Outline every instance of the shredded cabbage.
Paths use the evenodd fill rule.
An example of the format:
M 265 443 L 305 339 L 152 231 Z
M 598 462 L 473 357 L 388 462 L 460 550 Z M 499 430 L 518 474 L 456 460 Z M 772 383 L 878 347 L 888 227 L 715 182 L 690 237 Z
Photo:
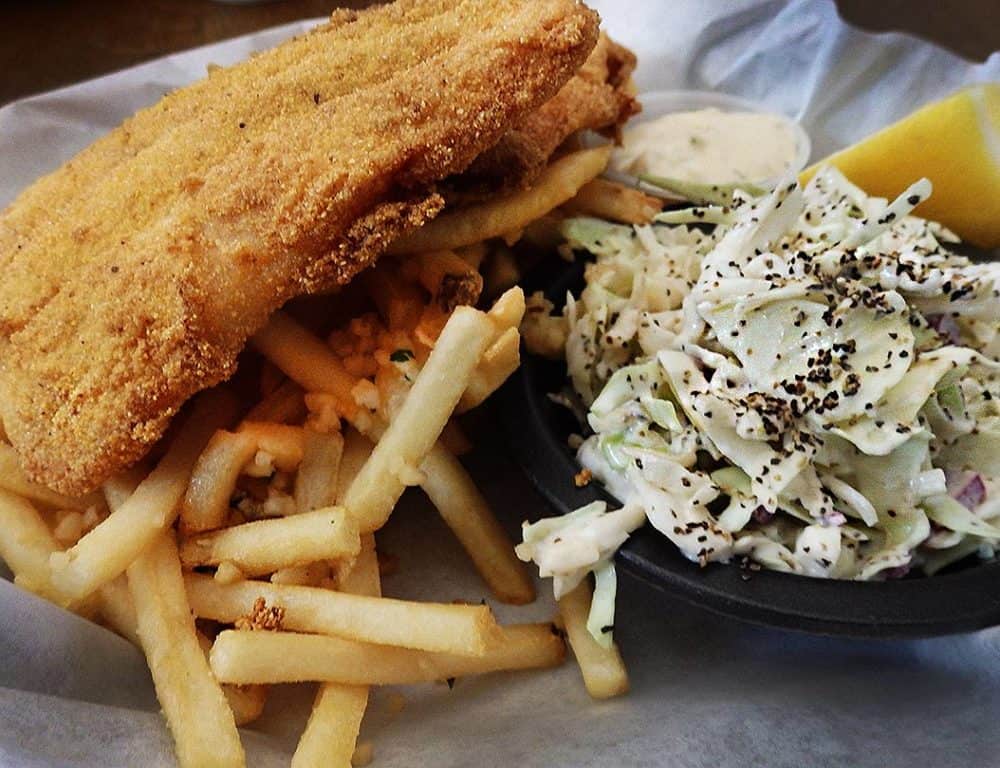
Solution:
M 1000 535 L 1000 507 L 993 493 L 1000 466 L 1000 264 L 971 262 L 946 248 L 956 238 L 939 225 L 909 215 L 932 192 L 930 182 L 921 179 L 894 201 L 868 196 L 832 168 L 825 168 L 804 189 L 790 179 L 765 196 L 737 190 L 728 201 L 663 213 L 652 226 L 626 227 L 588 218 L 564 222 L 565 253 L 587 251 L 596 259 L 586 267 L 586 288 L 559 314 L 538 311 L 530 321 L 561 329 L 571 384 L 588 409 L 590 434 L 579 448 L 578 459 L 626 505 L 615 513 L 589 506 L 572 515 L 528 526 L 519 553 L 556 578 L 558 592 L 595 571 L 601 595 L 592 615 L 595 638 L 608 641 L 601 629 L 613 626 L 613 551 L 645 519 L 699 564 L 745 557 L 765 567 L 817 577 L 863 579 L 894 577 L 913 567 L 932 572 L 971 553 L 992 556 Z M 971 471 L 982 477 L 988 491 L 977 509 L 968 509 L 946 493 L 945 472 Z M 556 529 L 567 534 L 558 545 L 552 538 Z

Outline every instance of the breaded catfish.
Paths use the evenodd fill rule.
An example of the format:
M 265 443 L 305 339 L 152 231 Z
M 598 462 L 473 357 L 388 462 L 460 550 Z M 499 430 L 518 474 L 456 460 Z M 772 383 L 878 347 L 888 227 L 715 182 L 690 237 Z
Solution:
M 555 150 L 568 138 L 580 130 L 594 130 L 616 138 L 621 126 L 641 109 L 635 97 L 631 76 L 636 64 L 636 57 L 630 50 L 616 43 L 602 33 L 596 46 L 582 67 L 559 91 L 553 98 L 525 117 L 501 138 L 496 145 L 483 153 L 459 176 L 448 181 L 446 186 L 449 203 L 481 199 L 502 191 L 529 186 L 548 163 Z
M 575 0 L 402 0 L 364 12 L 340 12 L 314 31 L 168 95 L 24 191 L 0 217 L 0 417 L 31 478 L 67 493 L 85 492 L 144 455 L 189 396 L 230 376 L 244 342 L 278 306 L 294 296 L 344 284 L 375 259 L 392 239 L 432 218 L 444 204 L 434 182 L 456 173 L 557 92 L 582 65 L 598 39 L 598 17 Z

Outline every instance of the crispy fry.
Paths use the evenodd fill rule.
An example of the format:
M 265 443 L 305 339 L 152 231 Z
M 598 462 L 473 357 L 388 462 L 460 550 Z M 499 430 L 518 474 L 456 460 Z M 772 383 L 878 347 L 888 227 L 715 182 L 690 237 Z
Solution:
M 250 410 L 245 417 L 246 421 L 289 423 L 296 423 L 302 420 L 306 414 L 306 408 L 302 388 L 294 381 L 290 379 L 285 381 Z
M 292 760 L 292 768 L 311 768 L 315 766 L 348 766 L 355 748 L 361 723 L 367 704 L 368 687 L 322 683 L 318 692 L 306 727 L 301 737 Z M 342 582 L 340 588 L 345 593 L 377 597 L 381 595 L 380 577 L 373 535 L 367 534 L 362 537 L 362 549 L 352 569 Z
M 396 274 L 395 263 L 388 260 L 380 263 L 374 270 L 364 273 L 365 287 L 375 303 L 383 320 L 391 331 L 412 329 L 419 320 L 425 304 L 425 298 L 419 287 L 406 280 L 402 279 Z
M 193 618 L 188 606 L 173 533 L 161 533 L 128 568 L 129 589 L 135 606 L 139 637 L 151 671 L 159 700 L 174 739 L 179 764 L 184 768 L 199 766 L 244 766 L 244 756 L 232 711 L 199 646 Z
M 250 685 L 242 686 L 223 684 L 221 689 L 232 712 L 237 726 L 242 726 L 257 720 L 262 713 L 266 702 L 267 687 L 262 685 Z M 212 641 L 200 631 L 196 631 L 196 636 L 200 647 L 206 658 L 211 649 Z
M 564 241 L 561 228 L 564 217 L 561 207 L 526 226 L 523 231 L 521 241 L 530 244 L 535 252 L 542 253 L 554 253 Z
M 189 599 L 196 616 L 230 624 L 250 611 L 257 599 L 284 610 L 283 630 L 332 635 L 364 642 L 473 656 L 486 653 L 499 630 L 491 611 L 487 606 L 444 603 L 423 603 L 351 594 L 313 587 L 279 585 L 253 581 L 246 581 L 227 586 L 218 584 L 209 576 L 189 573 L 186 578 Z
M 237 434 L 248 436 L 256 443 L 257 449 L 271 457 L 275 466 L 283 472 L 294 472 L 301 462 L 304 454 L 306 438 L 305 431 L 300 427 L 273 423 L 245 421 L 238 426 Z
M 246 579 L 246 574 L 236 565 L 230 561 L 223 561 L 218 566 L 213 576 L 214 580 L 218 583 L 223 584 L 232 584 Z
M 601 147 L 568 154 L 555 161 L 542 172 L 530 188 L 496 199 L 445 213 L 422 227 L 396 240 L 390 247 L 389 252 L 398 255 L 452 249 L 472 244 L 522 228 L 573 197 L 583 185 L 597 176 L 605 169 L 611 152 L 611 147 Z
M 335 501 L 338 474 L 344 447 L 344 438 L 338 433 L 320 433 L 306 430 L 303 456 L 295 481 L 294 496 L 298 512 L 306 512 L 332 505 Z
M 413 330 L 412 337 L 420 344 L 424 345 L 428 350 L 432 348 L 436 342 L 449 318 L 449 314 L 444 311 L 435 303 L 424 307 L 420 320 Z
M 52 555 L 53 581 L 63 595 L 71 599 L 77 599 L 89 594 L 121 574 L 158 535 L 172 525 L 179 511 L 179 502 L 187 486 L 191 470 L 215 429 L 228 423 L 234 414 L 235 406 L 231 395 L 219 389 L 206 392 L 196 400 L 195 407 L 157 466 L 137 488 L 130 498 L 69 550 Z
M 479 270 L 482 263 L 487 254 L 487 247 L 486 243 L 482 241 L 455 249 L 455 253 L 462 259 L 466 261 L 472 269 Z
M 275 571 L 270 578 L 271 583 L 282 585 L 307 586 L 313 587 L 322 584 L 330 575 L 330 566 L 327 562 L 320 561 L 299 566 L 292 566 Z
M 369 458 L 374 447 L 372 441 L 353 428 L 345 433 L 343 452 L 338 474 L 335 496 L 336 504 L 343 506 L 347 490 Z
M 433 297 L 443 311 L 450 312 L 456 307 L 462 305 L 474 305 L 478 300 L 483 288 L 483 280 L 478 271 L 452 251 L 443 250 L 419 254 L 414 258 L 418 268 L 418 280 Z
M 307 393 L 304 397 L 308 415 L 304 423 L 304 427 L 313 431 L 325 433 L 342 431 L 342 426 L 338 409 L 338 402 L 335 396 L 325 393 Z
M 360 542 L 356 525 L 342 508 L 330 507 L 288 517 L 255 521 L 212 532 L 188 539 L 182 544 L 180 558 L 186 568 L 230 562 L 248 576 L 267 574 L 286 567 L 311 563 L 320 560 L 354 556 L 359 552 Z
M 222 689 L 228 704 L 233 714 L 236 725 L 241 727 L 257 720 L 263 712 L 266 703 L 267 687 L 262 685 L 249 685 L 245 686 L 223 685 Z
M 257 440 L 247 432 L 234 433 L 224 430 L 217 430 L 195 464 L 180 510 L 180 524 L 185 535 L 217 529 L 224 526 L 229 509 L 229 503 L 235 489 L 237 479 L 244 466 L 252 459 L 258 448 Z
M 102 586 L 98 591 L 98 609 L 103 622 L 115 632 L 138 647 L 140 643 L 138 635 L 138 627 L 135 609 L 129 589 L 126 576 L 124 574 Z
M 99 613 L 104 624 L 137 647 L 142 647 L 138 635 L 138 627 L 135 608 L 128 585 L 127 574 L 122 574 L 100 587 L 97 591 Z M 137 466 L 110 478 L 101 486 L 110 511 L 115 511 L 123 505 L 134 492 L 147 473 L 144 467 Z
M 34 593 L 49 599 L 57 599 L 59 592 L 53 584 L 50 566 L 50 556 L 62 550 L 43 518 L 29 501 L 0 488 L 0 557 L 14 574 L 16 584 Z
M 323 342 L 281 311 L 274 313 L 266 326 L 253 336 L 252 343 L 263 354 L 308 392 L 323 392 L 336 396 L 345 416 L 350 417 L 357 409 L 352 393 L 357 380 L 347 372 L 341 363 Z
M 119 509 L 135 491 L 138 486 L 149 475 L 149 469 L 141 463 L 111 477 L 102 484 L 101 491 L 105 498 L 108 508 L 113 512 Z
M 526 310 L 526 302 L 523 290 L 519 287 L 514 287 L 505 291 L 496 300 L 487 314 L 494 326 L 494 335 L 491 340 L 494 344 L 505 331 L 511 328 L 518 328 Z
M 524 564 L 516 558 L 511 540 L 500 526 L 474 482 L 456 458 L 437 445 L 424 460 L 426 479 L 421 486 L 473 561 L 480 574 L 498 598 L 505 603 L 524 604 L 533 601 L 535 596 L 534 585 Z
M 437 681 L 504 670 L 550 667 L 561 663 L 565 654 L 565 645 L 549 624 L 529 624 L 503 627 L 498 639 L 483 656 L 464 656 L 415 650 L 357 642 L 336 637 L 280 632 L 251 632 L 223 631 L 217 638 L 210 654 L 211 667 L 219 680 L 239 684 L 313 681 L 318 680 L 353 685 L 387 685 Z
M 580 188 L 576 195 L 564 205 L 564 209 L 573 214 L 583 214 L 628 224 L 647 224 L 662 210 L 662 201 L 637 189 L 604 179 L 596 178 Z
M 435 443 L 467 386 L 470 375 L 484 352 L 492 331 L 492 325 L 484 314 L 467 307 L 459 307 L 453 314 L 412 387 L 402 407 L 378 442 L 370 457 L 347 491 L 344 504 L 364 532 L 376 530 L 384 524 L 407 484 L 419 483 L 418 466 Z
M 463 413 L 481 404 L 506 381 L 519 365 L 520 334 L 517 328 L 509 328 L 484 354 L 472 377 L 457 409 L 458 413 Z
M 306 728 L 301 737 L 291 762 L 292 768 L 315 768 L 319 766 L 350 766 L 362 720 L 367 705 L 369 688 L 365 685 L 344 685 L 335 683 L 320 685 Z
M 629 684 L 626 670 L 617 646 L 613 645 L 607 649 L 598 644 L 586 627 L 593 591 L 585 579 L 576 588 L 559 600 L 559 609 L 571 647 L 579 665 L 587 692 L 595 699 L 614 697 L 627 692 Z

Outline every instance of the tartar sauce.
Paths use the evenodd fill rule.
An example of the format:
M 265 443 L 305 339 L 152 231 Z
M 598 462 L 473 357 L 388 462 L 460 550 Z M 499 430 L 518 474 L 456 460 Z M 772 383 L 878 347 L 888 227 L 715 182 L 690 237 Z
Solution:
M 795 132 L 787 119 L 775 114 L 748 112 L 729 112 L 709 108 L 695 111 L 671 113 L 656 119 L 640 123 L 624 132 L 623 145 L 615 150 L 611 162 L 613 170 L 634 175 L 651 174 L 687 182 L 710 184 L 723 184 L 737 182 L 759 182 L 779 176 L 791 166 L 797 156 L 797 141 Z

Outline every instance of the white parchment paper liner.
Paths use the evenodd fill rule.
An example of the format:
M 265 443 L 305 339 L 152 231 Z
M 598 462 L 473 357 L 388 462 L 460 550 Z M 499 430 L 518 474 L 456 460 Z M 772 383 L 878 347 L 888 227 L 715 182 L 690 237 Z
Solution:
M 630 666 L 633 692 L 625 698 L 596 705 L 587 698 L 572 662 L 554 672 L 460 680 L 455 688 L 422 686 L 404 690 L 409 705 L 398 715 L 389 715 L 383 694 L 374 696 L 364 735 L 375 739 L 377 766 L 682 766 L 686 768 L 844 766 L 955 768 L 997 764 L 996 724 L 1000 718 L 1000 631 L 912 643 L 850 642 L 756 629 L 662 599 L 640 584 L 624 581 L 619 592 L 618 637 Z M 597 1 L 608 30 L 640 55 L 639 89 L 714 88 L 761 101 L 800 120 L 811 134 L 817 158 L 967 83 L 1000 79 L 1000 54 L 976 66 L 921 41 L 901 35 L 866 35 L 839 22 L 832 2 L 729 2 Z M 126 642 L 0 581 L 0 766 L 170 766 L 174 758 L 141 655 Z M 305 21 L 161 59 L 121 72 L 0 108 L 0 205 L 10 201 L 20 189 L 165 92 L 203 76 L 208 63 L 229 64 L 311 26 Z M 480 598 L 486 594 L 463 554 L 425 502 L 415 495 L 400 507 L 379 545 L 402 558 L 400 573 L 385 582 L 390 595 L 427 599 Z M 263 721 L 243 733 L 251 766 L 286 765 L 309 708 L 309 686 L 274 688 Z M 503 439 L 485 418 L 471 466 L 496 508 L 511 526 L 542 502 L 507 459 Z M 548 619 L 552 604 L 545 596 L 526 610 L 497 609 L 502 618 Z

